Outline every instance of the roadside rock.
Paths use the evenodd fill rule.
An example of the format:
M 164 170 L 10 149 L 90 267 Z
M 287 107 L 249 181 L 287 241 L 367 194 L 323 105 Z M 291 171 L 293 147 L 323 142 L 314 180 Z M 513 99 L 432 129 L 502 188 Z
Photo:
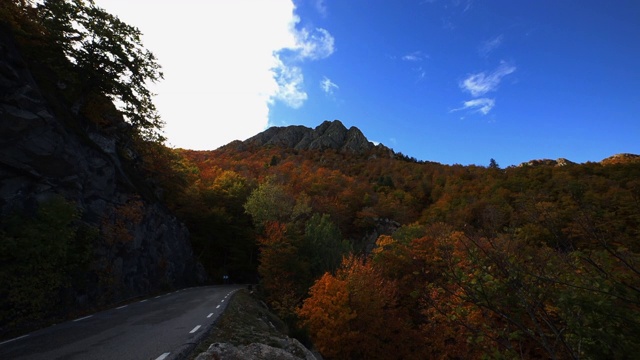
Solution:
M 226 310 L 214 327 L 208 339 L 204 340 L 203 344 L 210 345 L 195 352 L 198 356 L 194 359 L 202 360 L 263 359 L 288 359 L 321 360 L 321 356 L 311 351 L 299 341 L 288 336 L 288 329 L 284 322 L 269 310 L 263 302 L 253 296 L 248 292 L 243 290 L 236 293 L 232 297 Z
M 316 360 L 316 357 L 295 339 L 290 339 L 291 343 L 288 347 L 294 347 L 298 351 L 305 351 L 305 357 L 300 357 L 295 355 L 289 350 L 283 348 L 279 348 L 260 343 L 254 343 L 247 345 L 241 345 L 237 346 L 227 343 L 213 343 L 206 352 L 202 353 L 195 360 L 272 360 L 276 359 L 289 360 L 298 360 L 302 359 L 309 360 Z

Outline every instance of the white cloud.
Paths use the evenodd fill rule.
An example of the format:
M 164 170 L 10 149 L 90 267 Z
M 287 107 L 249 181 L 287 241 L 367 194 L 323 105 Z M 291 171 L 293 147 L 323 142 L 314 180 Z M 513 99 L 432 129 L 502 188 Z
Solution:
M 281 65 L 276 68 L 276 80 L 278 85 L 278 89 L 274 95 L 273 93 L 273 98 L 281 101 L 293 108 L 300 108 L 307 99 L 308 97 L 302 86 L 304 79 L 301 68 L 294 66 L 287 66 Z
M 468 11 L 469 10 L 473 7 L 473 0 L 468 0 L 466 3 L 465 7 L 463 11 L 464 12 Z
M 275 64 L 271 70 L 279 88 L 271 96 L 269 103 L 273 105 L 273 100 L 278 100 L 295 109 L 300 108 L 309 97 L 304 89 L 304 76 L 301 68 L 299 64 L 308 60 L 316 60 L 323 59 L 330 56 L 335 51 L 334 44 L 334 39 L 330 33 L 326 30 L 321 28 L 310 30 L 303 28 L 299 30 L 295 28 L 301 20 L 298 16 L 293 15 L 289 24 L 289 32 L 292 36 L 293 42 L 274 51 Z
M 428 56 L 423 54 L 421 51 L 416 51 L 402 56 L 402 60 L 406 61 L 417 62 L 422 61 L 428 58 Z
M 451 112 L 463 110 L 471 110 L 474 112 L 479 112 L 486 115 L 491 111 L 495 105 L 495 100 L 487 98 L 479 98 L 463 102 L 463 107 L 451 110 Z
M 314 4 L 316 9 L 321 16 L 323 17 L 327 17 L 328 14 L 328 10 L 326 5 L 325 0 L 316 0 Z
M 474 97 L 481 96 L 496 89 L 503 77 L 516 71 L 516 67 L 505 62 L 501 62 L 497 69 L 488 74 L 484 72 L 469 75 L 468 77 L 461 81 L 459 85 L 461 89 L 468 92 Z
M 335 51 L 334 46 L 334 39 L 330 33 L 326 30 L 321 28 L 317 28 L 311 31 L 304 28 L 298 31 L 294 30 L 296 41 L 296 45 L 292 50 L 296 51 L 298 55 L 298 60 L 302 60 L 309 59 L 316 60 L 325 58 L 331 55 Z M 300 21 L 297 19 L 296 23 Z
M 304 79 L 301 62 L 326 58 L 335 51 L 334 39 L 326 29 L 298 29 L 301 19 L 296 15 L 294 0 L 219 0 L 213 1 L 185 0 L 181 2 L 149 0 L 96 0 L 96 4 L 142 30 L 144 45 L 157 55 L 166 79 L 150 89 L 158 95 L 154 101 L 165 123 L 165 133 L 171 146 L 195 149 L 213 149 L 237 139 L 243 140 L 263 130 L 268 126 L 270 105 L 279 100 L 295 109 L 302 106 L 308 96 L 304 90 Z M 149 16 L 149 9 L 154 9 L 154 16 Z
M 334 91 L 335 90 L 339 89 L 339 86 L 330 80 L 328 77 L 324 76 L 320 83 L 321 88 L 325 93 L 329 95 L 333 95 Z
M 481 43 L 478 50 L 480 55 L 483 57 L 487 57 L 489 54 L 495 50 L 500 47 L 503 41 L 504 37 L 503 35 L 499 35 L 494 38 L 485 41 Z

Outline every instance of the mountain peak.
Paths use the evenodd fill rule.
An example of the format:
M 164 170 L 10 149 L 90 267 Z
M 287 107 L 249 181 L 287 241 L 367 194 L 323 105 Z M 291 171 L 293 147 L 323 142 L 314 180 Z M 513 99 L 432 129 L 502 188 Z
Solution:
M 242 142 L 241 145 L 260 146 L 264 146 L 271 145 L 302 150 L 319 150 L 332 149 L 349 153 L 364 153 L 374 148 L 376 146 L 367 139 L 361 131 L 356 127 L 346 128 L 340 120 L 325 121 L 314 129 L 300 125 L 281 127 L 272 127 Z
M 619 153 L 621 154 L 616 154 L 607 158 L 603 159 L 600 163 L 604 165 L 606 165 L 632 163 L 640 162 L 640 155 L 628 153 Z

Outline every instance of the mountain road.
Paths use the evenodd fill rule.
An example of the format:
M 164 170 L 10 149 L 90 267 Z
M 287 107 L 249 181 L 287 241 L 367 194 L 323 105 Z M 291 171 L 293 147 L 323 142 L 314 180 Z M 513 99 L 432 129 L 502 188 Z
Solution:
M 233 293 L 243 287 L 239 285 L 226 285 L 189 288 L 135 302 L 63 323 L 51 326 L 20 337 L 0 342 L 0 360 L 15 360 L 24 359 L 35 360 L 46 359 L 85 360 L 120 359 L 143 360 L 163 360 L 180 359 L 192 349 L 222 313 Z

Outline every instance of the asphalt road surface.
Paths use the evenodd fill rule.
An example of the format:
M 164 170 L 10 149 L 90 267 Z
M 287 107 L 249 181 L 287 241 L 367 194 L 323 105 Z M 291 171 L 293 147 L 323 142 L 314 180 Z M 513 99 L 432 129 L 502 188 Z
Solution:
M 189 288 L 140 301 L 42 329 L 24 336 L 0 342 L 0 359 L 58 360 L 111 360 L 115 359 L 128 360 L 162 360 L 179 359 L 195 345 L 222 312 L 234 292 L 242 287 L 238 285 Z

